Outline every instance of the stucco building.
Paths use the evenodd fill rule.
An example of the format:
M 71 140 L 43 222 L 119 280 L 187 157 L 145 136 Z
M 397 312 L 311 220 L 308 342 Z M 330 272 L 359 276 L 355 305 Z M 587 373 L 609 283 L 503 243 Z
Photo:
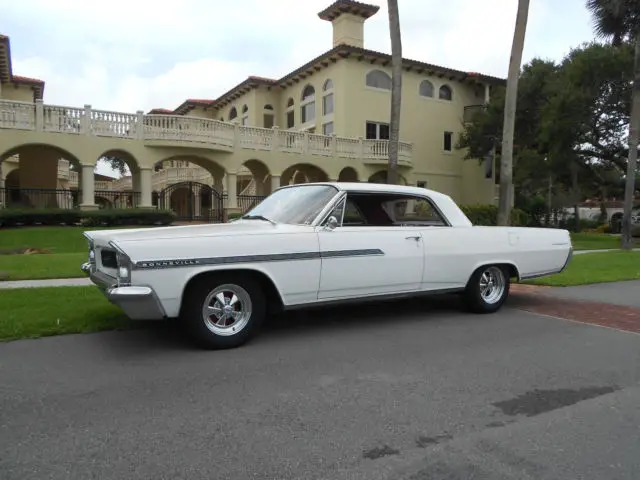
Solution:
M 9 39 L 0 35 L 0 155 L 5 204 L 10 203 L 7 191 L 15 198 L 35 206 L 58 205 L 71 194 L 71 206 L 91 208 L 128 205 L 169 207 L 186 216 L 216 218 L 223 208 L 242 211 L 280 185 L 308 181 L 333 180 L 384 182 L 388 155 L 391 78 L 390 55 L 365 49 L 364 22 L 379 11 L 379 7 L 349 0 L 338 0 L 317 15 L 333 25 L 333 44 L 329 50 L 276 80 L 252 75 L 215 99 L 188 99 L 174 109 L 157 108 L 147 112 L 125 113 L 95 110 L 89 104 L 82 107 L 51 106 L 43 102 L 44 81 L 16 76 L 12 71 Z M 504 79 L 404 59 L 404 67 L 399 159 L 400 182 L 437 189 L 464 203 L 495 203 L 497 198 L 493 164 L 464 160 L 464 152 L 454 148 L 465 120 L 487 102 L 495 85 L 504 85 Z M 95 163 L 104 156 L 116 156 L 126 161 L 131 174 L 116 180 L 94 176 Z M 56 191 L 42 197 L 42 190 Z

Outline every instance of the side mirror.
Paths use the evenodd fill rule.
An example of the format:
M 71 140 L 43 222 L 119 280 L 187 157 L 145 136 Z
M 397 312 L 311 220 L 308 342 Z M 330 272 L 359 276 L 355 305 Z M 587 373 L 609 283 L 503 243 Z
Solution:
M 336 217 L 332 215 L 332 216 L 329 217 L 325 226 L 325 230 L 333 231 L 338 225 L 338 221 Z

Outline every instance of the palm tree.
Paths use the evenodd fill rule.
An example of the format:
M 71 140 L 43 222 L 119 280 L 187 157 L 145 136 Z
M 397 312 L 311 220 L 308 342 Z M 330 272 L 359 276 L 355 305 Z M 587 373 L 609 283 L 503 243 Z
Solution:
M 529 8 L 529 0 L 519 0 L 509 66 L 505 102 L 501 159 L 500 178 L 499 205 L 497 224 L 505 226 L 510 224 L 512 184 L 513 146 L 518 83 L 522 58 Z
M 392 184 L 397 184 L 398 155 L 401 106 L 402 82 L 402 45 L 398 4 L 398 0 L 388 0 L 388 12 L 392 57 L 392 82 L 389 142 L 389 159 L 387 175 L 387 183 Z
M 627 171 L 626 175 L 621 245 L 622 249 L 629 250 L 633 247 L 632 228 L 632 212 L 634 200 L 636 172 L 637 168 L 638 145 L 640 141 L 640 0 L 587 0 L 586 5 L 593 17 L 595 34 L 600 37 L 611 40 L 612 45 L 620 46 L 626 41 L 635 41 L 634 68 L 634 78 L 628 137 L 629 147 Z

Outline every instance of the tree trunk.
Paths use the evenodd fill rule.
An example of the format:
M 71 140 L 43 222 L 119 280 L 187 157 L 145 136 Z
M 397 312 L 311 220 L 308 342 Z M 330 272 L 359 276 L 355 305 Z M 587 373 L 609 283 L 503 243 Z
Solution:
M 529 10 L 529 0 L 519 0 L 509 66 L 505 102 L 503 132 L 501 162 L 498 220 L 498 225 L 510 225 L 511 200 L 513 153 L 513 145 L 517 96 L 517 90 Z
M 388 0 L 388 11 L 390 34 L 392 57 L 392 90 L 391 92 L 389 140 L 388 146 L 389 157 L 387 177 L 387 183 L 392 184 L 397 184 L 397 178 L 399 139 L 401 106 L 402 84 L 402 47 L 399 15 L 398 6 L 398 0 Z
M 635 43 L 634 78 L 633 86 L 632 101 L 629 129 L 629 147 L 628 164 L 626 178 L 624 204 L 624 210 L 622 222 L 622 230 L 621 247 L 625 250 L 630 250 L 633 246 L 632 229 L 633 231 L 632 218 L 632 212 L 634 201 L 638 148 L 640 141 L 640 33 L 636 33 Z
M 578 165 L 573 161 L 570 166 L 572 187 L 572 196 L 574 211 L 574 232 L 579 233 L 581 229 L 580 220 L 579 201 L 580 203 L 581 197 L 580 186 L 578 174 Z

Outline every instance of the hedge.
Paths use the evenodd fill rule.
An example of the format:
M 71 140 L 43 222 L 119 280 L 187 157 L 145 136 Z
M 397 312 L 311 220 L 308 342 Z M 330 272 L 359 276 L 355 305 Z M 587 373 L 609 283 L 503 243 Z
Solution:
M 58 225 L 107 226 L 170 225 L 176 218 L 172 211 L 164 210 L 138 209 L 110 209 L 86 211 L 67 209 L 0 209 L 0 227 L 27 226 L 49 226 Z
M 486 226 L 497 226 L 498 210 L 498 206 L 487 204 L 477 204 L 475 205 L 461 205 L 460 207 L 472 223 L 473 225 Z M 526 226 L 528 223 L 528 215 L 523 211 L 515 208 L 511 210 L 511 226 Z

